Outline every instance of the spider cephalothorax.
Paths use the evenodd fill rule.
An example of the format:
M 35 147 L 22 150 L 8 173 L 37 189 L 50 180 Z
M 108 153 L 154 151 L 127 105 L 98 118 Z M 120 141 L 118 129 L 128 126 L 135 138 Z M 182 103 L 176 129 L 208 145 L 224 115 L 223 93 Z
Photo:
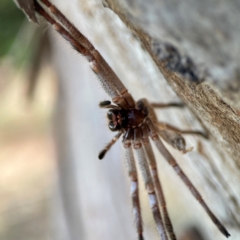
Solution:
M 147 114 L 145 113 L 140 109 L 133 108 L 133 109 L 126 110 L 120 109 L 110 109 L 107 114 L 108 119 L 110 120 L 108 125 L 110 130 L 112 131 L 116 131 L 122 129 L 124 130 L 128 128 L 135 128 L 141 126 Z

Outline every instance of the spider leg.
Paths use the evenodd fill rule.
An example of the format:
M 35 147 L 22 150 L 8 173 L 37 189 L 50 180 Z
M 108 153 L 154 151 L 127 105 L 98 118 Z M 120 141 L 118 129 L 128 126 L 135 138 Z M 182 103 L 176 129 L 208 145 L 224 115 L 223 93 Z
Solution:
M 72 36 L 77 40 L 82 43 L 82 45 L 86 48 L 90 50 L 90 49 L 94 49 L 93 45 L 92 45 L 88 39 L 84 37 L 70 21 L 57 9 L 57 7 L 47 0 L 40 0 L 49 10 L 58 20 L 66 29 L 68 29 Z
M 161 108 L 176 107 L 182 108 L 186 105 L 182 103 L 177 103 L 173 102 L 171 103 L 150 103 L 152 107 L 157 108 Z
M 186 153 L 192 150 L 192 148 L 190 148 L 186 149 L 186 144 L 185 140 L 179 133 L 179 132 L 168 130 L 166 130 L 166 126 L 164 129 L 164 125 L 160 125 L 162 126 L 159 128 L 157 128 L 159 135 L 169 144 L 176 149 L 184 153 Z M 142 110 L 146 109 L 148 109 L 144 111 L 147 111 L 149 117 L 152 121 L 153 123 L 157 125 L 159 123 L 155 112 L 152 106 L 148 101 L 148 100 L 143 98 L 138 101 L 137 102 L 137 107 Z
M 138 161 L 140 168 L 148 194 L 151 208 L 157 228 L 162 240 L 168 240 L 168 239 L 163 222 L 158 204 L 157 195 L 156 197 L 155 189 L 152 178 L 147 161 L 144 150 L 143 151 L 141 140 L 142 138 L 141 133 L 141 129 L 139 128 L 135 128 L 134 131 L 134 135 L 133 146 L 137 156 Z
M 123 146 L 125 150 L 125 155 L 126 163 L 130 179 L 131 179 L 131 193 L 132 197 L 133 211 L 135 219 L 136 224 L 136 228 L 138 235 L 138 240 L 144 240 L 143 235 L 143 228 L 140 205 L 139 197 L 138 182 L 138 176 L 136 168 L 135 160 L 133 154 L 131 140 L 133 139 L 134 135 L 133 136 L 134 133 L 132 128 L 128 128 L 123 137 Z
M 158 132 L 163 139 L 172 146 L 182 152 L 185 153 L 192 149 L 186 149 L 186 144 L 184 139 L 181 135 L 174 132 L 163 130 L 157 128 Z M 140 110 L 145 111 L 147 112 L 148 116 L 152 121 L 155 124 L 157 124 L 158 120 L 157 121 L 157 116 L 153 108 L 146 98 L 144 98 L 137 101 L 136 105 Z
M 112 99 L 119 96 L 119 93 L 117 91 L 113 81 L 109 81 L 105 80 L 109 78 L 109 74 L 102 70 L 102 69 L 97 63 L 96 57 L 93 54 L 76 39 L 75 39 L 73 35 L 69 32 L 60 24 L 52 17 L 48 14 L 42 6 L 36 1 L 35 2 L 35 10 L 41 15 L 52 25 L 53 25 L 54 29 L 58 32 L 71 44 L 73 48 L 88 59 L 91 67 L 98 77 L 104 89 Z M 55 9 L 55 16 L 63 16 L 62 14 L 58 14 L 56 15 L 56 12 L 59 13 L 61 12 L 54 6 L 49 2 L 45 0 L 43 2 L 44 4 L 47 3 L 49 4 L 46 6 L 51 6 L 50 10 L 51 9 Z M 81 35 L 88 41 L 81 33 L 77 31 L 80 35 Z M 67 19 L 67 23 L 71 23 L 68 21 Z M 74 29 L 76 29 L 75 26 Z
M 166 229 L 168 235 L 171 240 L 176 240 L 176 236 L 169 216 L 163 191 L 160 180 L 158 176 L 158 173 L 156 160 L 150 143 L 148 138 L 149 134 L 148 130 L 145 124 L 141 126 L 141 128 L 143 135 L 143 147 L 146 154 L 147 155 L 148 163 L 152 177 L 156 190 L 158 199 L 160 203 L 161 210 L 163 217 L 164 222 Z
M 166 142 L 174 148 L 180 151 L 185 154 L 193 149 L 192 147 L 188 148 L 186 148 L 186 144 L 185 140 L 182 135 L 176 132 L 170 130 L 166 130 L 157 128 L 157 131 L 160 137 Z
M 90 41 L 68 20 L 58 9 L 57 7 L 47 0 L 40 0 L 50 11 L 62 25 L 66 29 L 67 29 L 72 36 L 84 47 L 95 56 L 98 63 L 100 63 L 101 67 L 106 71 L 113 77 L 115 78 L 114 81 L 115 87 L 119 90 L 117 91 L 122 92 L 126 90 L 125 86 L 122 83 L 110 67 L 105 61 L 103 57 L 100 54 L 94 47 Z
M 135 106 L 135 102 L 130 94 L 124 85 L 111 68 L 98 51 L 94 47 L 86 37 L 81 33 L 78 30 L 56 7 L 47 0 L 40 0 L 49 10 L 53 15 L 57 21 L 53 20 L 46 12 L 44 9 L 40 9 L 41 7 L 35 0 L 36 11 L 40 13 L 47 21 L 53 25 L 56 30 L 68 40 L 74 48 L 78 51 L 78 47 L 75 47 L 76 43 L 85 49 L 85 54 L 81 53 L 87 57 L 90 63 L 92 69 L 98 77 L 101 83 L 103 88 L 112 99 L 114 103 L 118 104 L 120 106 L 125 109 L 132 108 Z M 68 33 L 66 38 L 66 28 Z
M 115 136 L 105 147 L 102 151 L 101 150 L 98 156 L 99 159 L 102 160 L 106 153 L 112 146 L 120 137 L 122 134 L 122 133 L 120 130 L 116 136 L 115 134 Z
M 141 212 L 140 205 L 139 197 L 138 180 L 137 171 L 132 149 L 131 145 L 128 145 L 124 144 L 125 154 L 126 163 L 130 180 L 131 180 L 131 195 L 132 199 L 133 211 L 135 219 L 136 228 L 139 240 L 144 240 L 143 235 L 143 228 Z
M 209 208 L 198 191 L 197 190 L 186 175 L 182 170 L 176 161 L 170 153 L 166 148 L 157 134 L 156 128 L 155 127 L 150 118 L 149 120 L 149 117 L 146 121 L 147 125 L 150 130 L 150 135 L 156 146 L 160 152 L 167 161 L 173 168 L 189 189 L 193 195 L 199 202 L 207 213 L 213 222 L 218 228 L 222 233 L 224 236 L 229 237 L 230 235 L 227 230 L 223 225 L 217 218 Z
M 162 129 L 166 129 L 171 130 L 177 133 L 186 134 L 193 134 L 201 136 L 205 138 L 206 139 L 208 138 L 207 134 L 203 132 L 199 131 L 189 130 L 182 130 L 171 125 L 167 123 L 161 122 L 157 122 L 157 125 L 160 130 Z

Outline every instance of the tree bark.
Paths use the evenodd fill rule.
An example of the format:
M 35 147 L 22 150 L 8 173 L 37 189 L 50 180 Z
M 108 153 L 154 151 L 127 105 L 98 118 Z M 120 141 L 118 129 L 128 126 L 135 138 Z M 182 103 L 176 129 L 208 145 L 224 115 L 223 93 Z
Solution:
M 194 151 L 183 157 L 177 152 L 170 149 L 215 213 L 226 225 L 232 235 L 231 239 L 238 239 L 240 235 L 240 192 L 239 183 L 240 153 L 239 82 L 240 50 L 239 43 L 240 29 L 239 1 L 220 2 L 214 0 L 210 1 L 184 0 L 180 2 L 170 1 L 125 1 L 111 0 L 104 2 L 105 10 L 99 1 L 78 1 L 76 5 L 59 0 L 54 2 L 93 43 L 106 59 L 136 99 L 145 97 L 154 102 L 169 102 L 181 99 L 188 106 L 183 110 L 166 110 L 158 111 L 160 120 L 169 122 L 180 128 L 202 129 L 208 132 L 211 138 L 207 141 L 196 137 L 187 137 L 187 144 L 194 146 Z M 98 102 L 109 98 L 102 91 L 87 63 L 80 59 L 67 43 L 54 35 L 53 39 L 59 79 L 59 104 L 68 111 L 58 111 L 56 120 L 58 124 L 57 132 L 66 131 L 68 137 L 57 136 L 63 140 L 58 142 L 59 160 L 59 179 L 69 176 L 66 182 L 60 185 L 63 193 L 61 197 L 66 206 L 71 205 L 71 209 L 79 209 L 78 218 L 68 206 L 64 209 L 72 220 L 68 222 L 70 232 L 77 232 L 71 239 L 97 239 L 99 235 L 103 239 L 134 239 L 134 230 L 127 179 L 120 153 L 120 143 L 113 147 L 102 163 L 97 160 L 98 151 L 111 139 L 102 111 L 97 109 Z M 208 239 L 224 239 L 183 185 L 158 154 L 160 172 L 170 212 L 178 236 L 185 228 L 193 224 L 198 226 Z M 148 239 L 156 239 L 151 214 L 147 212 L 144 225 Z M 148 208 L 145 194 L 141 196 L 143 212 Z M 78 232 L 78 227 L 70 223 L 78 221 L 84 235 Z M 74 191 L 64 192 L 73 186 Z M 62 167 L 68 163 L 68 168 Z M 142 185 L 141 192 L 145 191 Z M 71 169 L 66 174 L 66 169 Z

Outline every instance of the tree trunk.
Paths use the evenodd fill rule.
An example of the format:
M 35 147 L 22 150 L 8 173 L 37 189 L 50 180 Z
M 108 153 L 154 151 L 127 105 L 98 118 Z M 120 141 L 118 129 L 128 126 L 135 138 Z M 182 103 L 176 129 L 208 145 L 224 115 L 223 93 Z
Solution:
M 90 40 L 102 54 L 132 94 L 136 100 L 143 97 L 155 102 L 183 101 L 187 104 L 184 110 L 173 109 L 157 111 L 160 119 L 183 129 L 199 129 L 210 133 L 210 140 L 205 140 L 193 136 L 185 137 L 189 146 L 194 146 L 194 150 L 184 156 L 170 148 L 179 163 L 199 190 L 210 207 L 224 223 L 232 235 L 231 239 L 240 239 L 240 192 L 239 183 L 240 131 L 239 104 L 240 28 L 239 1 L 222 2 L 214 0 L 209 1 L 185 0 L 180 2 L 170 1 L 126 1 L 110 0 L 103 3 L 109 8 L 104 8 L 99 1 L 87 1 L 68 2 L 59 0 L 54 2 Z M 119 142 L 112 148 L 103 161 L 98 161 L 97 154 L 113 136 L 108 129 L 104 110 L 98 109 L 98 103 L 109 98 L 103 92 L 96 78 L 85 61 L 62 39 L 53 33 L 52 42 L 59 83 L 59 99 L 55 121 L 59 160 L 59 186 L 65 227 L 65 234 L 62 227 L 57 228 L 58 235 L 67 236 L 70 240 L 83 239 L 134 239 L 135 233 L 129 191 L 129 185 Z M 224 239 L 206 214 L 162 157 L 158 155 L 160 174 L 164 187 L 171 217 L 178 236 L 188 227 L 194 225 L 202 230 L 206 239 Z M 156 233 L 143 186 L 141 186 L 141 203 L 144 214 L 144 224 L 147 239 L 157 239 Z

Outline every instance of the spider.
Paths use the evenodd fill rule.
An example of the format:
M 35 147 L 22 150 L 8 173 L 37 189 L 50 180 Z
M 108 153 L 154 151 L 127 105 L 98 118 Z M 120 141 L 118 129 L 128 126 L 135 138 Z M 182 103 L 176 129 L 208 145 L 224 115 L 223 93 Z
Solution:
M 175 148 L 184 153 L 192 150 L 191 148 L 187 149 L 185 141 L 181 133 L 197 134 L 206 137 L 204 133 L 196 131 L 182 131 L 166 123 L 158 122 L 153 107 L 160 107 L 181 106 L 178 104 L 151 104 L 145 99 L 141 99 L 136 102 L 123 84 L 101 55 L 90 42 L 56 7 L 47 0 L 40 0 L 41 4 L 34 0 L 35 11 L 48 21 L 58 33 L 68 41 L 77 52 L 86 57 L 90 64 L 91 68 L 98 78 L 103 88 L 110 97 L 112 101 L 104 101 L 100 103 L 100 107 L 108 109 L 107 116 L 109 120 L 109 130 L 118 132 L 115 136 L 98 155 L 101 160 L 107 152 L 116 141 L 122 136 L 122 141 L 124 149 L 128 172 L 131 183 L 131 195 L 137 235 L 139 240 L 143 240 L 143 228 L 138 189 L 138 175 L 135 161 L 134 152 L 137 158 L 149 198 L 150 205 L 154 218 L 157 229 L 162 240 L 177 239 L 167 210 L 166 203 L 160 181 L 158 175 L 156 160 L 152 149 L 151 142 L 155 144 L 158 150 L 172 167 L 202 206 L 213 222 L 226 237 L 230 236 L 227 230 L 212 212 L 206 204 L 198 191 L 187 177 L 171 154 L 164 145 L 161 139 L 164 140 Z

